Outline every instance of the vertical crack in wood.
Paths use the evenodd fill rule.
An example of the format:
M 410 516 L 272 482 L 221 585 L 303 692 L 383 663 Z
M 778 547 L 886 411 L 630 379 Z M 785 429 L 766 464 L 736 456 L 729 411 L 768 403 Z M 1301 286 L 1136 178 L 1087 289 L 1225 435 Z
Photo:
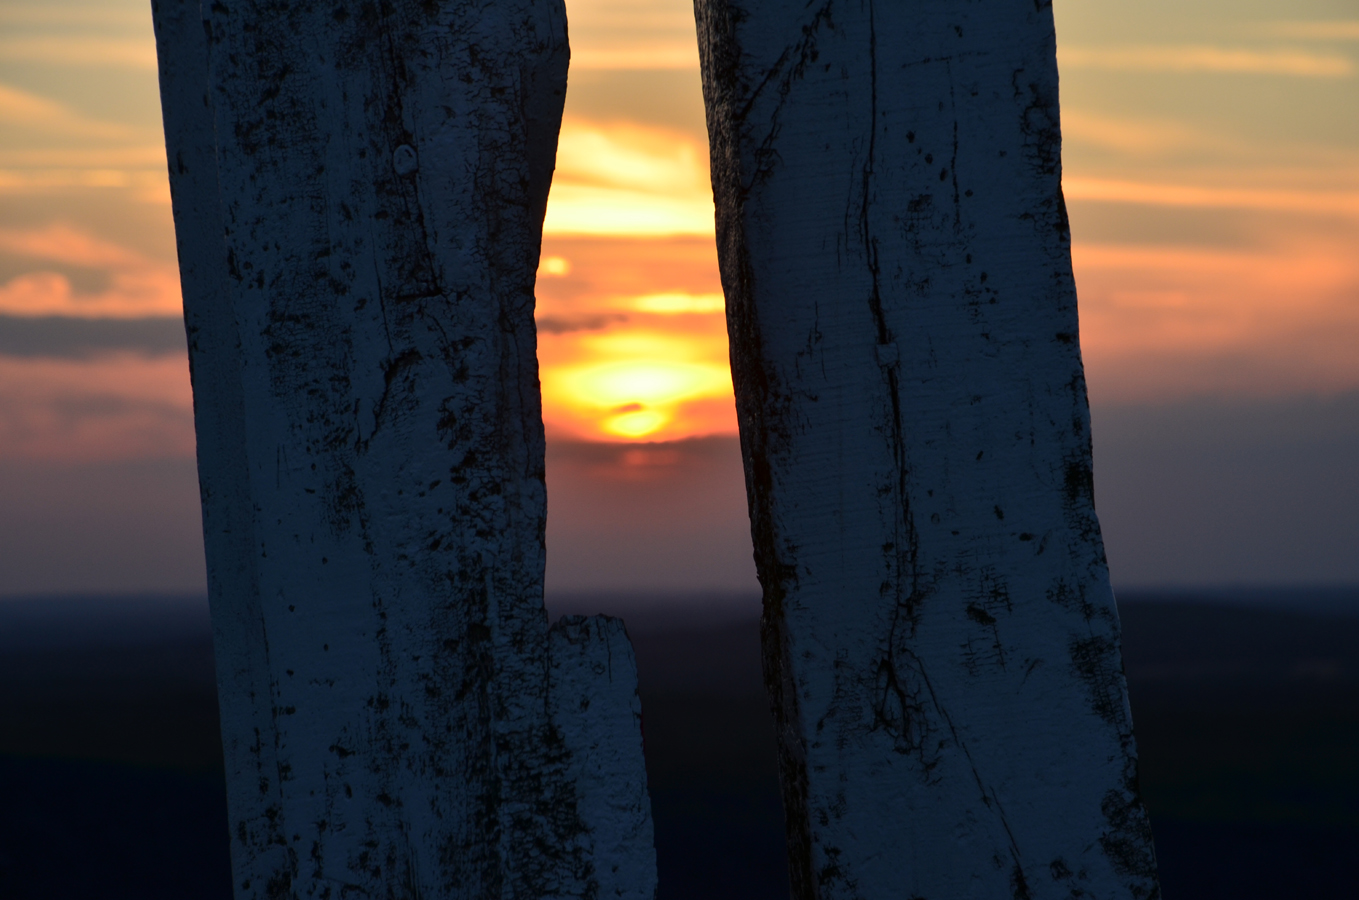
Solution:
M 1135 748 L 1118 661 L 1118 624 L 1090 488 L 1090 442 L 1060 170 L 1054 38 L 1050 4 L 991 6 L 984 13 L 938 0 L 909 4 L 775 0 L 695 0 L 711 155 L 717 234 L 757 570 L 764 589 L 764 671 L 777 727 L 794 897 L 1093 896 L 1151 898 L 1159 895 L 1146 815 L 1137 796 Z

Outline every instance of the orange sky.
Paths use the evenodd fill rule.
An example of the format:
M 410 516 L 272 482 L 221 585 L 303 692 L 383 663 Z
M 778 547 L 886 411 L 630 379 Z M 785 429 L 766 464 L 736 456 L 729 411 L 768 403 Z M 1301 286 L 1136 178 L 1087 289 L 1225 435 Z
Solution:
M 1353 415 L 1359 390 L 1359 23 L 1351 0 L 1139 0 L 1061 0 L 1056 4 L 1065 164 L 1085 357 L 1094 413 L 1097 491 L 1116 582 L 1354 579 L 1352 454 L 1339 443 L 1294 458 L 1259 450 L 1258 429 L 1279 431 L 1280 440 L 1315 440 L 1297 423 Z M 188 366 L 178 339 L 179 298 L 149 7 L 145 0 L 0 0 L 0 510 L 0 596 L 24 591 L 203 590 Z M 539 282 L 540 357 L 549 443 L 548 590 L 755 590 L 714 250 L 705 132 L 690 0 L 567 0 L 573 59 Z M 1184 434 L 1203 431 L 1199 456 Z M 704 433 L 717 439 L 655 444 Z
M 1359 23 L 1330 16 L 1320 0 L 1280 21 L 1266 4 L 1203 4 L 1188 13 L 1159 0 L 1140 15 L 1073 1 L 1058 13 L 1066 141 L 1066 188 L 1071 207 L 1084 349 L 1095 403 L 1160 403 L 1197 395 L 1270 396 L 1359 390 L 1359 132 L 1355 86 Z M 573 67 L 556 177 L 548 209 L 539 286 L 540 354 L 546 425 L 553 439 L 650 441 L 735 432 L 689 0 L 570 0 Z M 118 0 L 95 7 L 0 5 L 0 199 L 0 316 L 123 319 L 178 315 L 179 299 L 160 137 L 149 19 L 142 4 Z M 119 458 L 192 453 L 185 360 L 134 349 L 71 356 L 0 355 L 0 458 Z

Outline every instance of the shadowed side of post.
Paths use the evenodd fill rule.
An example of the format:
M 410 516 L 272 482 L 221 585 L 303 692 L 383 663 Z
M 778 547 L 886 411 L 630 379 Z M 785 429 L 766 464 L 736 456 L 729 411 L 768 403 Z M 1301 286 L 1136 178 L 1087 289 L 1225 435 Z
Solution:
M 532 291 L 564 94 L 568 50 L 561 2 L 200 3 L 159 0 L 153 6 L 193 384 L 205 531 L 226 759 L 236 897 L 654 898 L 655 872 L 632 654 L 620 624 L 586 619 L 549 627 L 542 603 L 545 492 Z M 595 771 L 604 756 L 611 760 L 611 780 Z
M 721 265 L 756 562 L 763 588 L 765 673 L 777 723 L 794 895 L 799 898 L 1151 898 L 1159 896 L 1149 823 L 1138 793 L 1136 753 L 1119 651 L 1119 625 L 1093 502 L 1090 435 L 1061 174 L 1054 29 L 1050 5 L 1018 2 L 795 3 L 790 0 L 696 0 Z

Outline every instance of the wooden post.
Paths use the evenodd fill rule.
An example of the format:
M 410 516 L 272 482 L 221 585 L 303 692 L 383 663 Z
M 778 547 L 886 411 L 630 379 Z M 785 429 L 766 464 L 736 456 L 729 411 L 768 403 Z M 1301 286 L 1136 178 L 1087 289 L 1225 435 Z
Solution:
M 763 587 L 765 672 L 777 719 L 794 891 L 796 898 L 1151 898 L 1159 895 L 1148 819 L 1138 795 L 1136 755 L 1119 650 L 1119 626 L 1094 506 L 1089 424 L 1061 171 L 1054 27 L 1049 3 L 1028 2 L 696 0 L 723 282 L 757 567 Z
M 534 279 L 565 88 L 568 48 L 561 0 L 312 2 L 156 0 L 154 5 L 167 142 L 192 368 L 206 542 L 226 756 L 236 897 L 653 898 L 655 872 L 632 649 L 618 620 L 568 618 L 550 629 L 542 603 L 545 505 L 543 447 L 533 314 Z

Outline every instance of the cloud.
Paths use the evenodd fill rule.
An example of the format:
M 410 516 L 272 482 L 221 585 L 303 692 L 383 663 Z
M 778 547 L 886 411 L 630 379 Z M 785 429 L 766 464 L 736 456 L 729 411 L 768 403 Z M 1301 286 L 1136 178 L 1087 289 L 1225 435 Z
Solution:
M 96 35 L 44 35 L 0 38 L 0 61 L 54 65 L 66 67 L 101 67 L 124 68 L 153 72 L 157 70 L 157 58 L 154 40 L 148 30 L 146 36 L 128 37 Z
M 29 459 L 50 461 L 191 458 L 195 448 L 187 359 L 182 356 L 145 356 L 125 354 L 82 360 L 0 358 L 0 459 Z
M 1287 212 L 1359 218 L 1359 190 L 1310 190 L 1224 187 L 1140 182 L 1121 180 L 1065 176 L 1063 180 L 1063 190 L 1067 199 L 1161 206 L 1236 209 Z
M 1080 299 L 1081 339 L 1092 391 L 1104 402 L 1155 402 L 1208 393 L 1244 396 L 1263 396 L 1359 389 L 1359 357 L 1352 349 L 1359 344 L 1359 266 L 1343 240 L 1308 234 L 1294 243 L 1229 250 L 1075 243 L 1072 251 Z
M 14 125 L 30 131 L 68 138 L 82 138 L 100 140 L 126 140 L 140 136 L 138 131 L 125 125 L 88 119 L 64 105 L 53 100 L 0 83 L 0 124 Z
M 697 69 L 699 65 L 697 45 L 693 41 L 683 42 L 661 42 L 649 44 L 631 44 L 624 46 L 598 46 L 588 42 L 579 47 L 573 46 L 571 65 L 573 69 L 596 70 L 674 70 Z
M 153 261 L 136 252 L 60 223 L 29 230 L 0 229 L 0 251 L 49 263 L 105 270 L 109 287 L 97 292 L 77 292 L 66 274 L 43 269 L 29 271 L 0 286 L 0 314 L 21 317 L 64 316 L 87 318 L 138 318 L 181 315 L 182 307 L 177 267 Z
M 678 439 L 705 434 L 735 434 L 736 427 L 728 364 L 727 336 L 716 257 L 711 236 L 672 236 L 640 239 L 635 236 L 549 236 L 544 239 L 544 257 L 559 257 L 564 274 L 539 279 L 536 288 L 539 329 L 538 352 L 543 389 L 545 426 L 554 439 L 621 441 Z
M 163 142 L 130 146 L 26 149 L 0 148 L 0 167 L 18 167 L 48 171 L 55 169 L 106 170 L 151 170 L 158 181 L 167 181 L 165 147 Z M 134 175 L 129 173 L 129 179 L 135 180 L 141 178 L 141 173 Z
M 146 265 L 146 259 L 140 254 L 119 245 L 101 239 L 65 224 L 55 223 L 39 229 L 0 229 L 0 250 L 15 254 L 53 262 L 92 267 L 125 267 Z
M 573 181 L 666 194 L 685 194 L 710 190 L 707 175 L 707 148 L 697 146 L 688 134 L 626 122 L 598 123 L 569 117 L 563 124 L 558 144 L 557 159 L 557 176 Z
M 1068 107 L 1061 111 L 1061 127 L 1064 140 L 1082 142 L 1138 156 L 1155 156 L 1175 151 L 1193 149 L 1208 149 L 1218 151 L 1234 148 L 1235 142 L 1194 127 L 1175 121 L 1115 117 Z
M 1186 116 L 1182 119 L 1162 117 L 1111 114 L 1099 107 L 1064 105 L 1060 115 L 1067 174 L 1086 174 L 1093 162 L 1109 174 L 1108 164 L 1116 157 L 1120 175 L 1148 177 L 1155 167 L 1158 179 L 1174 178 L 1164 164 L 1169 161 L 1197 166 L 1199 170 L 1177 176 L 1189 181 L 1206 179 L 1211 182 L 1284 186 L 1324 186 L 1329 189 L 1359 186 L 1359 155 L 1344 142 L 1324 142 L 1302 130 L 1277 134 L 1263 141 L 1251 126 L 1212 124 Z M 1092 156 L 1092 148 L 1103 152 Z
M 596 331 L 555 334 L 543 338 L 539 351 L 546 427 L 555 435 L 594 440 L 668 440 L 707 434 L 730 434 L 736 432 L 724 318 L 719 314 L 688 317 L 680 322 L 670 315 L 616 322 Z
M 88 29 L 94 27 L 101 29 L 149 30 L 151 26 L 149 5 L 127 5 L 119 6 L 104 4 L 79 5 L 55 4 L 7 4 L 0 7 L 0 24 L 7 26 L 59 28 L 70 27 Z
M 1081 68 L 1120 71 L 1169 72 L 1187 73 L 1194 72 L 1277 75 L 1320 78 L 1344 78 L 1355 74 L 1355 65 L 1348 57 L 1289 49 L 1264 50 L 1196 45 L 1148 45 L 1144 46 L 1104 47 L 1058 46 L 1058 66 L 1068 69 Z
M 27 194 L 76 189 L 130 189 L 132 200 L 168 205 L 169 199 L 164 146 L 157 131 L 87 117 L 60 102 L 0 83 L 0 177 L 0 193 Z
M 598 331 L 627 320 L 627 315 L 605 313 L 570 317 L 545 315 L 536 317 L 536 326 L 539 334 L 559 335 L 582 331 Z
M 694 197 L 669 197 L 646 192 L 555 182 L 544 222 L 544 234 L 561 235 L 627 235 L 631 236 L 712 235 L 715 231 L 712 201 Z
M 124 190 L 121 198 L 154 206 L 164 206 L 168 215 L 171 200 L 167 176 L 164 171 L 131 170 L 116 168 L 0 168 L 0 194 L 51 194 L 57 192 L 81 193 L 90 190 Z
M 35 358 L 87 359 L 113 353 L 128 352 L 146 356 L 171 355 L 183 356 L 187 350 L 184 323 L 181 317 L 160 317 L 137 319 L 89 319 L 53 316 L 49 317 L 22 317 L 0 316 L 0 356 Z
M 688 0 L 569 0 L 568 12 L 572 34 L 572 68 L 595 70 L 658 70 L 697 69 L 699 64 L 693 6 Z
M 91 293 L 75 292 L 67 276 L 53 272 L 37 272 L 19 275 L 0 287 L 0 314 L 19 317 L 66 316 L 89 318 L 139 318 L 174 315 L 181 310 L 178 274 L 172 267 L 160 267 L 112 272 L 108 290 Z
M 1354 217 L 1311 224 L 1291 219 L 1285 239 L 1257 233 L 1248 246 L 1235 249 L 1079 243 L 1073 249 L 1079 294 L 1083 350 L 1093 394 L 1101 401 L 1158 403 L 1207 394 L 1244 397 L 1359 390 L 1359 263 L 1353 255 Z M 591 331 L 565 329 L 540 332 L 539 349 L 546 426 L 555 439 L 663 440 L 736 431 L 730 389 L 717 378 L 728 358 L 712 238 L 621 239 L 548 237 L 543 252 L 570 260 L 569 275 L 538 281 L 541 315 L 579 323 L 612 310 L 628 316 Z M 1196 187 L 1186 196 L 1179 185 L 1098 182 L 1082 195 L 1113 196 L 1125 202 L 1148 200 L 1311 210 L 1330 208 L 1324 191 L 1249 192 Z
M 557 169 L 550 195 L 544 229 L 547 234 L 571 234 L 653 236 L 684 234 L 713 235 L 714 215 L 706 162 L 707 152 L 688 134 L 626 122 L 602 123 L 570 118 L 564 121 L 558 145 Z
M 569 273 L 539 280 L 536 287 L 539 313 L 558 316 L 592 315 L 608 310 L 632 313 L 626 302 L 614 302 L 619 298 L 634 298 L 652 293 L 718 294 L 722 291 L 712 236 L 687 235 L 637 239 L 631 236 L 549 235 L 544 238 L 544 256 L 556 255 L 567 261 Z
M 1251 28 L 1252 32 L 1293 39 L 1327 42 L 1340 42 L 1359 41 L 1359 20 L 1333 20 L 1329 21 L 1283 21 L 1258 24 Z

